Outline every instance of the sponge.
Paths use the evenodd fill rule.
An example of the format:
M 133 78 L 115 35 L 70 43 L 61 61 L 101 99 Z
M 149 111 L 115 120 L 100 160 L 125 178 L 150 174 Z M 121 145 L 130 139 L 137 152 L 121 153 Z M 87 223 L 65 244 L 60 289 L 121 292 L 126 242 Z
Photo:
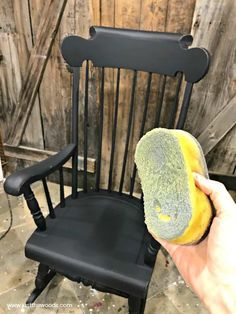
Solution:
M 199 242 L 207 232 L 213 216 L 213 212 L 210 200 L 200 189 L 195 186 L 194 178 L 192 173 L 197 172 L 208 178 L 208 172 L 204 156 L 200 145 L 194 137 L 185 131 L 179 130 L 170 130 L 162 128 L 157 128 L 145 134 L 140 140 L 137 145 L 135 153 L 135 160 L 141 182 L 144 198 L 145 222 L 149 231 L 155 236 L 159 237 L 175 244 L 193 244 Z

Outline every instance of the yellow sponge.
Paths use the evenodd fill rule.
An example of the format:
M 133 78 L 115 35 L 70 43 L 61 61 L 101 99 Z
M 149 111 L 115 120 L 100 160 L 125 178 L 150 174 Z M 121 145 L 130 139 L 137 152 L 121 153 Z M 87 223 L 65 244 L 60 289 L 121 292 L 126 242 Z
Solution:
M 161 128 L 157 128 L 145 134 L 140 140 L 136 148 L 135 156 L 135 160 L 141 182 L 144 198 L 145 221 L 148 229 L 152 234 L 175 244 L 192 244 L 198 242 L 205 234 L 211 222 L 213 214 L 211 204 L 208 198 L 201 190 L 196 187 L 192 173 L 196 172 L 208 177 L 208 172 L 204 156 L 200 145 L 194 137 L 185 131 L 179 130 L 170 130 Z

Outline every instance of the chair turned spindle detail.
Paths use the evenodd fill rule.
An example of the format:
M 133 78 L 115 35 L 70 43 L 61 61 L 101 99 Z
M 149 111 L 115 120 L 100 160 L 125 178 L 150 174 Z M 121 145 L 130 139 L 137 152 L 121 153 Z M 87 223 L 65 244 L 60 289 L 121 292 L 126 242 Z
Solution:
M 46 222 L 45 218 L 44 218 L 38 203 L 37 199 L 36 199 L 34 194 L 30 187 L 28 186 L 29 187 L 25 188 L 24 195 L 25 199 L 35 222 L 35 223 L 39 229 L 39 230 L 43 231 L 46 230 Z

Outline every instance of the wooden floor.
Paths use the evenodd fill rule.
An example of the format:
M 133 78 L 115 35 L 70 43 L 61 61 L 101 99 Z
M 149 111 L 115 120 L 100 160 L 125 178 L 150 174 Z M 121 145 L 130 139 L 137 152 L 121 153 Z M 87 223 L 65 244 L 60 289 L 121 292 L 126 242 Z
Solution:
M 101 293 L 89 287 L 85 287 L 62 277 L 58 275 L 54 278 L 36 302 L 38 307 L 27 308 L 23 307 L 26 299 L 34 287 L 34 280 L 37 269 L 37 263 L 33 261 L 26 259 L 24 255 L 24 244 L 35 227 L 33 223 L 29 212 L 24 203 L 22 198 L 11 198 L 7 199 L 6 195 L 3 191 L 2 185 L 0 185 L 0 235 L 8 228 L 10 219 L 9 212 L 9 204 L 13 211 L 13 226 L 9 233 L 0 242 L 0 264 L 1 262 L 0 275 L 1 280 L 0 289 L 0 314 L 5 313 L 58 313 L 97 313 L 108 314 L 118 313 L 123 314 L 128 313 L 127 303 L 126 299 L 108 294 Z M 204 310 L 196 296 L 187 288 L 184 282 L 167 253 L 161 251 L 158 256 L 155 269 L 150 286 L 145 313 L 150 314 L 207 314 L 206 310 Z M 38 183 L 34 189 L 37 197 L 45 214 L 47 213 L 46 200 L 45 202 L 42 186 Z M 59 198 L 59 186 L 50 182 L 49 184 L 55 204 Z M 66 195 L 70 192 L 70 188 L 65 188 Z M 16 306 L 19 308 L 12 308 Z

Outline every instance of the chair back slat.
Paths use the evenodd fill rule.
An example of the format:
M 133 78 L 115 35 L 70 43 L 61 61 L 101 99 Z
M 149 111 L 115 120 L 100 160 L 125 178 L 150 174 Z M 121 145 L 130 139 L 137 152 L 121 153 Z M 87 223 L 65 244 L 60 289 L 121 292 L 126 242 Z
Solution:
M 114 161 L 114 156 L 116 139 L 117 123 L 118 111 L 119 99 L 119 95 L 120 77 L 120 68 L 117 69 L 116 87 L 115 106 L 113 123 L 112 136 L 112 142 L 110 160 L 109 176 L 108 183 L 108 191 L 111 192 L 112 184 L 113 165 Z
M 145 124 L 147 116 L 148 107 L 149 101 L 150 92 L 152 76 L 152 75 L 151 71 L 148 76 L 148 80 L 146 92 L 145 99 L 143 114 L 140 131 L 139 135 L 139 139 L 143 136 L 144 132 Z M 132 197 L 133 193 L 134 187 L 136 175 L 137 170 L 136 167 L 135 162 L 133 166 L 133 171 L 132 171 L 130 189 L 130 194 Z
M 86 63 L 85 82 L 85 88 L 84 107 L 84 162 L 83 181 L 83 191 L 86 192 L 87 192 L 87 164 L 88 146 L 88 101 L 89 75 L 89 62 L 87 59 Z
M 72 119 L 71 117 L 72 125 L 72 142 L 77 145 L 74 153 L 72 157 L 72 198 L 76 198 L 77 197 L 78 177 L 78 111 L 79 101 L 78 103 L 79 97 L 79 92 L 80 72 L 80 68 L 73 68 L 72 71 L 73 71 L 72 90 Z
M 133 117 L 134 107 L 135 93 L 137 78 L 137 72 L 135 69 L 133 76 L 132 86 L 131 97 L 130 108 L 128 121 L 127 130 L 126 140 L 124 154 L 122 168 L 120 183 L 119 189 L 119 193 L 122 193 L 124 181 L 126 165 L 127 161 L 129 144 L 130 140 L 131 129 Z
M 96 182 L 95 187 L 96 191 L 99 191 L 100 180 L 101 168 L 101 160 L 102 148 L 103 128 L 103 124 L 104 106 L 104 83 L 105 71 L 103 66 L 101 69 L 101 84 L 99 100 L 100 104 L 99 121 L 99 129 L 98 148 L 97 158 L 96 177 Z
M 192 83 L 187 82 L 186 86 L 183 100 L 179 117 L 176 127 L 178 129 L 182 129 L 184 126 L 185 120 L 186 122 L 187 112 L 189 107 L 190 101 L 193 85 Z
M 182 83 L 183 78 L 183 74 L 181 73 L 180 73 L 177 84 L 175 95 L 174 103 L 172 104 L 171 105 L 170 111 L 169 118 L 167 126 L 167 128 L 174 128 L 174 125 L 177 111 L 178 107 L 179 99 L 179 95 Z
M 56 217 L 55 214 L 51 199 L 47 183 L 46 178 L 43 178 L 42 181 L 43 185 L 46 198 L 47 204 L 48 204 L 49 214 L 51 218 L 55 218 Z
M 64 187 L 64 182 L 63 169 L 61 166 L 59 169 L 59 174 L 60 190 L 60 205 L 61 207 L 65 207 L 65 202 Z

